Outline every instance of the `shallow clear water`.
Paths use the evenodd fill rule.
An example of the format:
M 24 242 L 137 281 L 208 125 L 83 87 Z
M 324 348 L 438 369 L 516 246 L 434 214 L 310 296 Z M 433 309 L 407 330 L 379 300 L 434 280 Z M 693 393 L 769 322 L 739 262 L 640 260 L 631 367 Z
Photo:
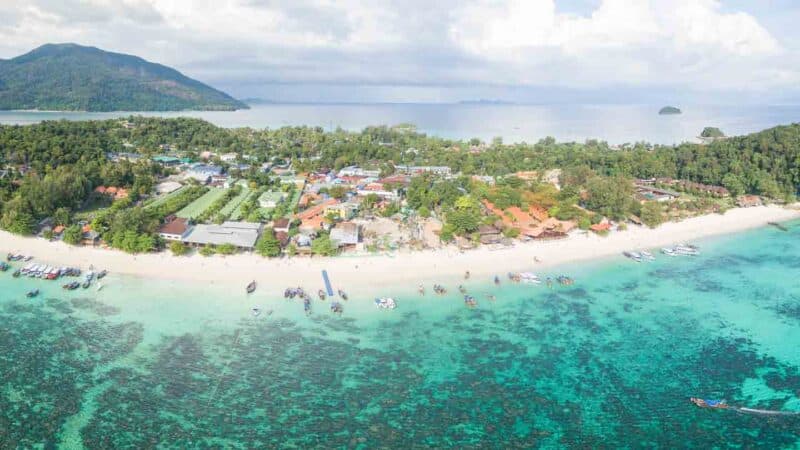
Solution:
M 188 116 L 202 118 L 222 127 L 252 127 L 257 128 L 308 125 L 331 129 L 338 126 L 350 130 L 360 130 L 369 125 L 393 125 L 401 123 L 414 123 L 421 132 L 452 139 L 468 139 L 477 137 L 488 141 L 496 136 L 504 137 L 505 142 L 535 142 L 550 135 L 560 141 L 583 141 L 587 139 L 599 139 L 615 144 L 643 141 L 664 144 L 671 144 L 694 140 L 706 126 L 718 126 L 729 135 L 747 134 L 782 124 L 794 123 L 800 119 L 800 105 L 750 106 L 722 106 L 680 105 L 683 111 L 682 115 L 662 116 L 656 114 L 662 105 L 486 105 L 464 104 L 268 104 L 255 106 L 251 109 L 232 112 L 204 112 L 134 113 L 152 116 L 169 117 Z M 73 120 L 106 119 L 128 116 L 132 113 L 77 113 L 0 111 L 0 124 L 28 124 L 46 120 L 66 119 Z
M 733 405 L 800 412 L 800 223 L 783 232 L 769 228 L 702 242 L 701 258 L 660 258 L 654 263 L 636 264 L 620 257 L 551 271 L 542 276 L 567 272 L 578 281 L 570 288 L 531 287 L 475 281 L 466 286 L 479 302 L 477 309 L 466 309 L 454 284 L 448 297 L 418 296 L 412 287 L 386 290 L 400 301 L 396 311 L 376 311 L 369 298 L 350 298 L 341 317 L 330 314 L 326 303 L 314 299 L 312 316 L 304 316 L 300 302 L 268 297 L 262 286 L 251 298 L 223 286 L 195 286 L 108 277 L 105 289 L 65 293 L 54 283 L 0 277 L 0 449 L 60 445 L 70 448 L 173 447 L 177 448 L 338 447 L 618 447 L 705 448 L 731 446 L 781 448 L 800 446 L 800 417 L 774 417 L 696 408 L 686 397 L 725 398 Z M 45 291 L 39 299 L 27 300 L 23 294 L 35 285 Z M 255 304 L 274 311 L 254 318 L 248 309 Z M 484 298 L 491 291 L 496 301 Z

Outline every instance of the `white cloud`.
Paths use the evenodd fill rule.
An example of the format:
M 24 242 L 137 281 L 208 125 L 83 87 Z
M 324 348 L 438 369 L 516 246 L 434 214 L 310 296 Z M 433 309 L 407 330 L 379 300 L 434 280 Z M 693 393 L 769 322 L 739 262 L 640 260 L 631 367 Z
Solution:
M 115 0 L 0 0 L 0 55 L 11 57 L 47 42 L 75 42 L 138 55 L 184 70 L 188 75 L 225 86 L 252 85 L 264 82 L 360 83 L 430 85 L 552 85 L 578 88 L 663 85 L 696 89 L 750 89 L 754 86 L 789 86 L 798 80 L 798 59 L 796 49 L 786 48 L 750 14 L 725 10 L 717 0 L 600 0 L 595 8 L 582 14 L 562 13 L 554 0 L 371 0 Z

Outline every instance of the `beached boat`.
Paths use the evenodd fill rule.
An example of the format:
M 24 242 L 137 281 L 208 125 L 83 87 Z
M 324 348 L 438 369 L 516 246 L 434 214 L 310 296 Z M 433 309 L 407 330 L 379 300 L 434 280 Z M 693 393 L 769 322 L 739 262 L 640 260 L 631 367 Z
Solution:
M 519 282 L 527 284 L 534 284 L 536 285 L 541 284 L 541 280 L 536 274 L 529 272 L 523 272 L 518 274 L 518 278 Z
M 675 257 L 679 255 L 671 248 L 666 247 L 661 249 L 661 253 L 668 256 L 673 257 Z
M 321 289 L 319 290 L 318 291 L 318 295 L 319 299 L 323 301 L 326 299 L 326 295 L 324 291 Z
M 90 287 L 91 283 L 92 282 L 88 279 L 86 279 L 81 285 L 83 289 L 88 289 Z
M 346 301 L 347 299 L 348 301 L 348 297 L 347 295 L 343 290 L 339 289 L 337 292 L 340 298 L 341 298 Z
M 558 277 L 557 276 L 557 281 L 560 285 L 565 286 L 570 286 L 574 284 L 574 280 L 571 278 L 567 276 L 562 275 Z
M 256 289 L 256 283 L 257 282 L 253 281 L 252 282 L 248 284 L 246 288 L 246 292 L 249 294 L 253 293 Z
M 636 262 L 642 262 L 642 257 L 639 253 L 635 252 L 625 251 L 622 255 Z
M 80 283 L 77 281 L 72 281 L 72 282 L 62 285 L 62 288 L 68 290 L 74 290 L 80 287 Z
M 98 272 L 96 278 L 99 280 L 105 277 L 108 273 L 108 271 L 106 270 L 100 270 L 102 271 Z
M 379 309 L 395 309 L 396 307 L 396 303 L 394 299 L 392 298 L 385 297 L 381 298 L 376 298 L 374 301 L 376 305 Z
M 654 261 L 655 260 L 655 256 L 650 252 L 646 250 L 642 250 L 640 253 L 643 259 L 650 261 Z
M 40 292 L 39 289 L 35 289 L 30 291 L 26 294 L 28 298 L 34 298 L 38 296 Z

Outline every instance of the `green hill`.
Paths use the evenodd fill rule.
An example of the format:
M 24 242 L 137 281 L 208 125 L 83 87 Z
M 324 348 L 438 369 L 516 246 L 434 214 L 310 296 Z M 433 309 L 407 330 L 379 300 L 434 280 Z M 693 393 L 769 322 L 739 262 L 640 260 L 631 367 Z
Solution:
M 221 92 L 165 66 L 148 62 L 138 57 L 105 51 L 92 47 L 81 46 L 74 44 L 47 44 L 28 53 L 9 60 L 0 60 L 0 110 L 25 109 L 85 111 L 157 111 L 190 110 L 226 110 L 247 109 L 247 105 Z

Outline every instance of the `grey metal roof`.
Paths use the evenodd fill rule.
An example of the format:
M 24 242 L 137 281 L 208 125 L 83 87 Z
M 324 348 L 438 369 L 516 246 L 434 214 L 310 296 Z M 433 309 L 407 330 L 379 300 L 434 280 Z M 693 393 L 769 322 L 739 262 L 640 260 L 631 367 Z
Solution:
M 212 245 L 231 244 L 240 248 L 253 248 L 259 236 L 261 228 L 261 224 L 256 224 L 241 222 L 226 222 L 221 225 L 208 225 L 202 224 L 196 225 L 189 235 L 184 240 L 184 242 L 203 245 Z

